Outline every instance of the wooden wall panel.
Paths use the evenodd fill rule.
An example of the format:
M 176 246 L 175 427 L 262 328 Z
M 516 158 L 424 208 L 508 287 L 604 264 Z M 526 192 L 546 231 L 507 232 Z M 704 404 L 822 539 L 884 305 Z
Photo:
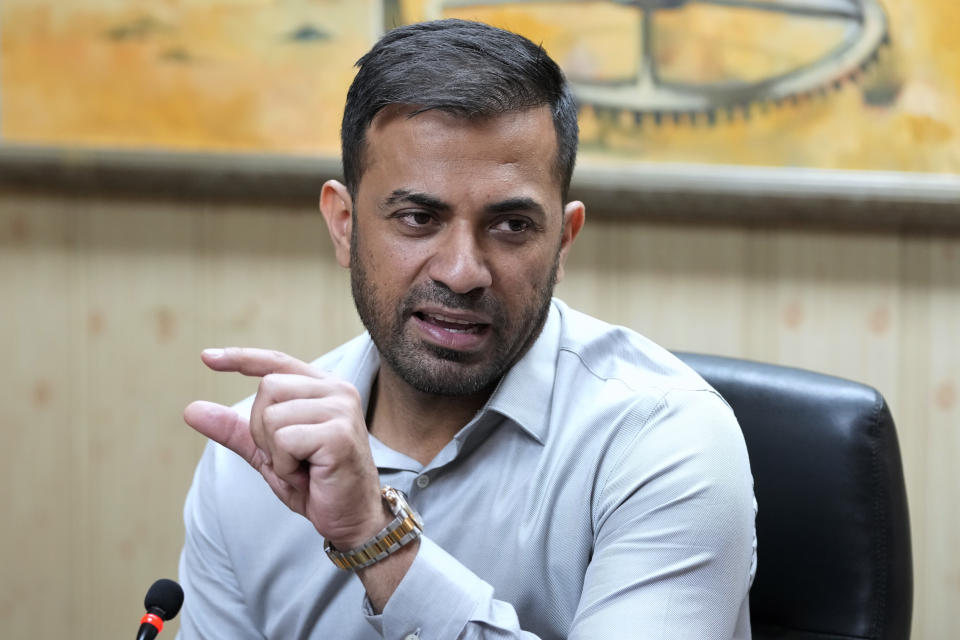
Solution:
M 909 442 L 909 447 L 916 447 L 907 478 L 915 484 L 913 495 L 924 506 L 912 515 L 915 533 L 916 573 L 923 578 L 916 600 L 916 614 L 924 635 L 916 637 L 955 638 L 960 634 L 956 613 L 960 604 L 960 562 L 957 550 L 958 533 L 960 529 L 960 483 L 957 479 L 957 468 L 960 457 L 960 242 L 933 239 L 921 251 L 918 259 L 928 275 L 919 313 L 925 316 L 923 329 L 917 331 L 921 341 L 915 352 L 919 366 L 904 367 L 919 377 L 904 391 L 920 398 L 915 427 L 922 435 L 918 443 Z
M 738 229 L 706 227 L 693 234 L 689 228 L 655 225 L 638 226 L 628 221 L 601 220 L 594 222 L 590 217 L 574 246 L 568 262 L 566 276 L 557 289 L 557 295 L 580 308 L 588 310 L 610 322 L 638 329 L 667 347 L 732 355 L 743 353 L 745 336 L 741 320 L 749 295 L 749 284 L 743 276 L 749 261 L 749 235 Z
M 86 435 L 72 419 L 81 410 L 74 378 L 72 320 L 75 301 L 72 265 L 75 226 L 66 202 L 43 203 L 41 215 L 34 215 L 38 205 L 29 199 L 13 198 L 0 202 L 0 359 L 0 449 L 5 454 L 0 476 L 3 488 L 0 560 L 0 620 L 5 638 L 54 637 L 71 628 L 80 610 L 74 592 L 73 578 L 82 570 L 82 559 L 75 554 L 82 538 L 89 484 L 84 472 L 87 458 L 77 453 L 86 443 Z
M 193 353 L 197 320 L 192 282 L 196 271 L 195 243 L 197 220 L 186 207 L 175 211 L 158 203 L 137 203 L 124 200 L 96 200 L 77 212 L 79 250 L 74 267 L 83 282 L 84 295 L 77 318 L 84 330 L 85 355 L 77 363 L 82 373 L 76 382 L 86 402 L 87 443 L 78 450 L 88 461 L 90 527 L 86 533 L 82 555 L 84 566 L 74 588 L 96 588 L 83 612 L 83 626 L 119 637 L 132 628 L 121 612 L 141 610 L 143 594 L 157 574 L 175 574 L 176 554 L 170 543 L 179 514 L 175 502 L 189 484 L 190 464 L 182 452 L 197 453 L 190 434 L 176 420 L 193 393 L 198 375 L 183 365 Z
M 0 444 L 7 455 L 0 535 L 0 567 L 8 578 L 0 588 L 0 617 L 6 638 L 49 637 L 71 627 L 78 638 L 123 637 L 138 620 L 143 593 L 155 576 L 174 575 L 182 537 L 181 504 L 203 441 L 181 422 L 182 407 L 196 397 L 230 403 L 255 390 L 256 381 L 205 371 L 197 356 L 203 347 L 238 344 L 274 347 L 311 359 L 360 330 L 350 298 L 348 274 L 336 265 L 322 219 L 312 206 L 267 206 L 229 202 L 37 195 L 0 192 L 0 351 L 7 365 L 0 373 Z M 960 487 L 953 473 L 960 457 L 960 237 L 818 231 L 756 226 L 701 226 L 590 218 L 572 253 L 559 294 L 572 305 L 616 323 L 629 325 L 670 348 L 726 354 L 810 368 L 868 382 L 885 392 L 897 420 L 907 477 L 915 551 L 916 597 L 914 638 L 946 638 L 960 635 L 954 613 L 960 606 L 960 554 L 953 545 L 960 522 Z
M 933 319 L 930 314 L 931 268 L 931 257 L 933 242 L 925 238 L 906 238 L 903 243 L 903 267 L 900 277 L 902 310 L 901 320 L 905 328 L 899 335 L 900 356 L 897 366 L 902 375 L 896 392 L 897 400 L 895 404 L 891 401 L 891 409 L 897 421 L 898 435 L 907 482 L 908 500 L 911 516 L 915 586 L 913 631 L 915 638 L 937 638 L 931 632 L 934 627 L 943 627 L 944 621 L 938 621 L 937 606 L 931 606 L 937 596 L 930 597 L 930 584 L 940 572 L 935 566 L 931 572 L 928 563 L 928 497 L 925 459 L 928 447 L 930 403 L 930 335 Z

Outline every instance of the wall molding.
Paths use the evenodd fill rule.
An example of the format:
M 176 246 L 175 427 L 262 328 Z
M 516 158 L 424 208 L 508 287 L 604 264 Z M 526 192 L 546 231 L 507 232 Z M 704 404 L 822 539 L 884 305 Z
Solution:
M 762 225 L 852 226 L 863 229 L 960 229 L 960 175 L 686 164 L 605 164 L 585 157 L 576 170 L 570 196 L 585 201 L 589 212 L 604 217 L 689 221 L 744 222 Z M 2 145 L 0 149 L 0 186 L 38 190 L 101 193 L 105 191 L 152 197 L 196 197 L 272 201 L 316 201 L 323 181 L 341 175 L 338 158 L 255 153 L 204 153 Z

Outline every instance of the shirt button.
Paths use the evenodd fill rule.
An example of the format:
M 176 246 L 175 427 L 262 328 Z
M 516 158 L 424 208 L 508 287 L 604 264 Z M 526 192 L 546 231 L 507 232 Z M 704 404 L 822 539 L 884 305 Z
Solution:
M 430 478 L 426 475 L 421 475 L 416 478 L 416 483 L 419 488 L 422 489 L 426 488 L 430 482 Z
M 412 633 L 405 636 L 404 640 L 420 640 L 420 638 L 419 634 L 416 634 Z

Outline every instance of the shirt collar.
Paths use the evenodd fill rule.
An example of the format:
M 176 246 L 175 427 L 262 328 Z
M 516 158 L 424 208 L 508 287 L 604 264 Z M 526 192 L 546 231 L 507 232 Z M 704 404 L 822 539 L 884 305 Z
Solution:
M 348 344 L 349 348 L 331 372 L 338 376 L 352 383 L 359 393 L 363 410 L 366 416 L 368 408 L 373 384 L 380 367 L 380 358 L 379 353 L 368 333 L 366 332 Z
M 518 425 L 539 443 L 543 444 L 547 435 L 561 329 L 561 314 L 555 301 L 551 301 L 547 319 L 539 336 L 527 353 L 508 371 L 494 392 L 484 409 L 498 412 Z

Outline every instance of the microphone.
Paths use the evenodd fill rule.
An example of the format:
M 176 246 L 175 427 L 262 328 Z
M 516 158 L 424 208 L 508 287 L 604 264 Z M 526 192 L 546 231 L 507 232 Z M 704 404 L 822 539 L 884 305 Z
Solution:
M 174 618 L 181 608 L 184 596 L 182 588 L 177 582 L 167 579 L 158 579 L 148 590 L 144 602 L 147 612 L 141 619 L 141 624 L 136 640 L 153 640 L 163 627 L 163 622 Z

